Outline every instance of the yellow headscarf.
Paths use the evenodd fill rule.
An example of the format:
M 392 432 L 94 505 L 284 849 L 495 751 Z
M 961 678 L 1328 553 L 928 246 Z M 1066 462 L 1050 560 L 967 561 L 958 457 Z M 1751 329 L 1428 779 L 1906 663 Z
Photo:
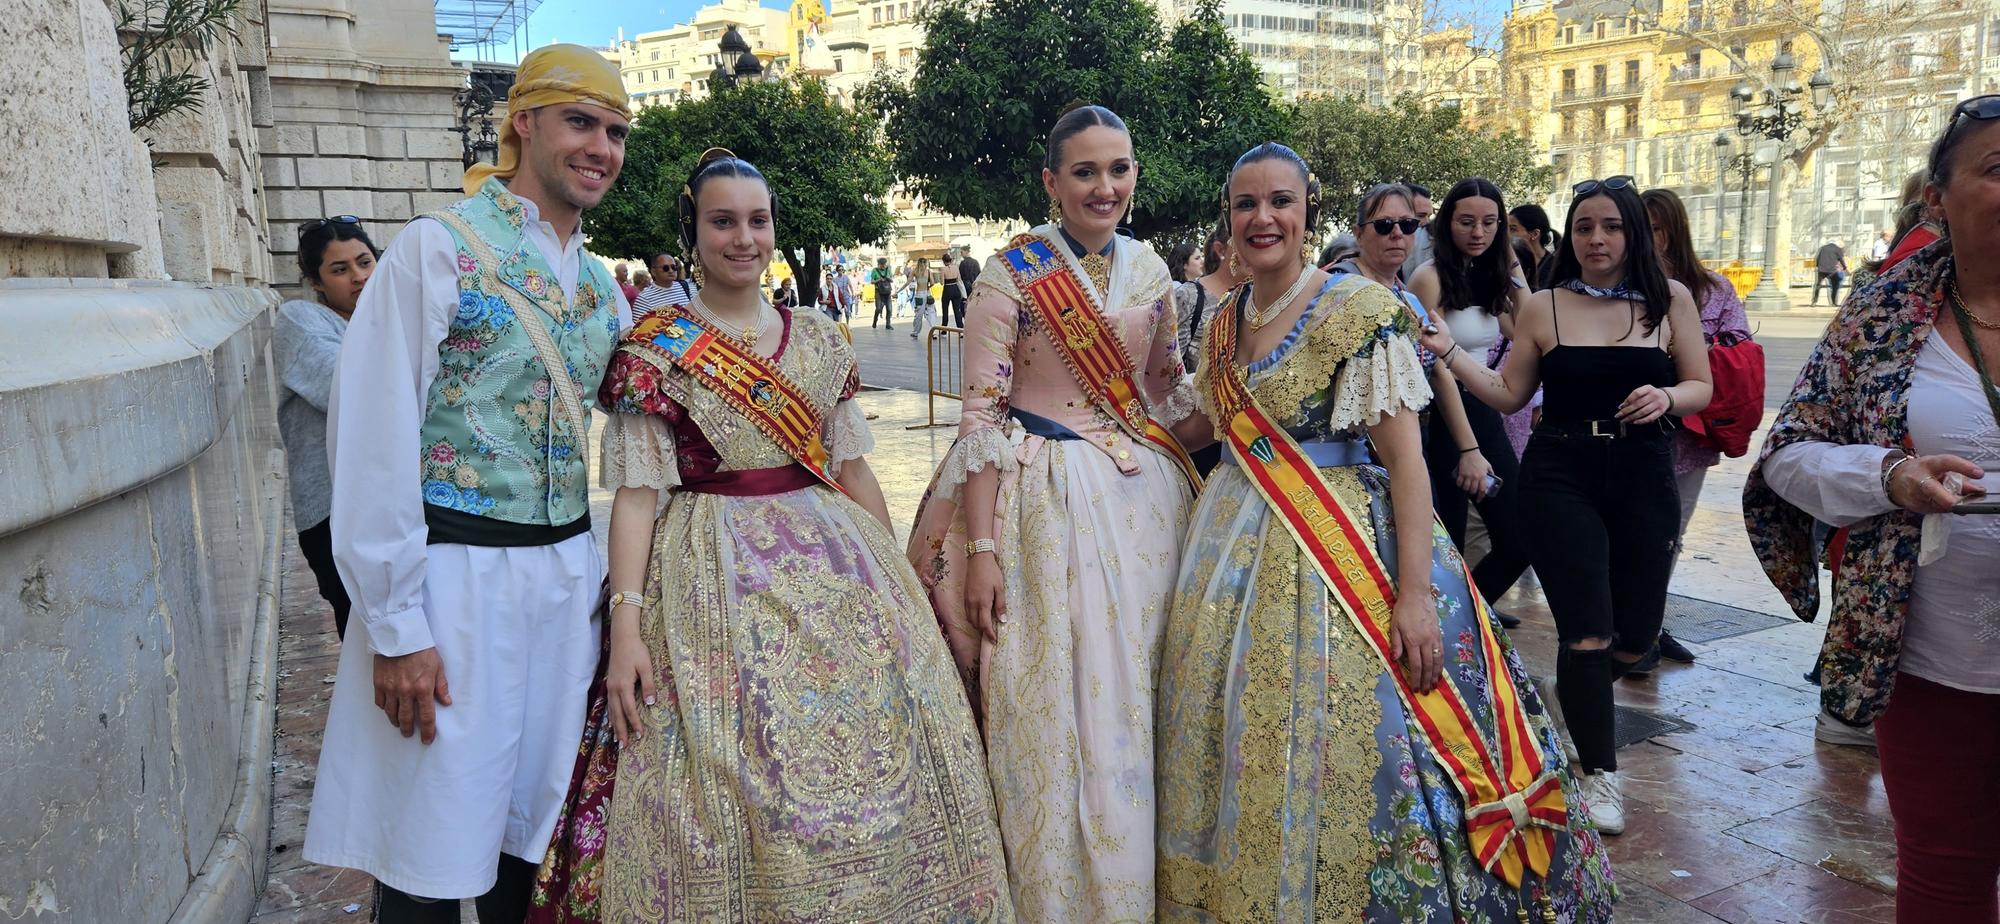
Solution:
M 573 44 L 552 44 L 532 51 L 520 61 L 507 101 L 509 114 L 499 133 L 498 165 L 476 164 L 466 171 L 463 181 L 464 192 L 472 196 L 488 178 L 513 179 L 519 167 L 520 141 L 513 128 L 512 114 L 559 103 L 580 102 L 600 106 L 630 119 L 629 101 L 618 66 L 591 48 Z

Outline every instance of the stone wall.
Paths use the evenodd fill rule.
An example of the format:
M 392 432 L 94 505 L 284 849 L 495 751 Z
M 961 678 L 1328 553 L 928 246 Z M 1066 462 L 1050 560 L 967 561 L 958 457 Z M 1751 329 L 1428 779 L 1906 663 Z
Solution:
M 142 138 L 130 129 L 116 21 L 109 0 L 28 0 L 8 4 L 0 25 L 12 72 L 26 77 L 0 98 L 0 204 L 0 311 L 9 331 L 0 341 L 0 678 L 0 900 L 0 919 L 123 924 L 244 920 L 261 885 L 268 807 L 276 558 L 285 517 L 268 345 L 273 305 L 255 122 L 268 119 L 262 0 L 245 2 L 231 38 L 196 62 L 211 84 L 198 111 L 163 120 Z
M 431 5 L 400 0 L 271 0 L 271 65 L 273 125 L 263 130 L 263 180 L 269 192 L 268 208 L 276 283 L 290 292 L 303 292 L 296 260 L 296 226 L 311 218 L 345 214 L 360 216 L 377 247 L 385 247 L 398 229 L 415 215 L 462 199 L 462 141 L 456 132 L 454 94 L 464 83 L 464 71 L 450 64 L 446 39 L 437 35 Z

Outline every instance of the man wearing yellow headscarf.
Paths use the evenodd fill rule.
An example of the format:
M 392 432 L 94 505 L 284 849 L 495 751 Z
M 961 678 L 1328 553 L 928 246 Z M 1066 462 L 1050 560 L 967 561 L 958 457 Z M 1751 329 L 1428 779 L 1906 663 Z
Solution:
M 583 252 L 581 213 L 597 204 L 620 173 L 631 113 L 617 68 L 597 53 L 577 45 L 551 45 L 528 54 L 517 68 L 497 165 L 474 167 L 464 178 L 469 198 L 410 222 L 390 245 L 356 308 L 343 347 L 328 411 L 333 480 L 332 545 L 354 611 L 337 670 L 303 855 L 315 863 L 364 870 L 381 883 L 377 912 L 384 923 L 459 921 L 459 898 L 476 898 L 481 922 L 515 924 L 525 917 L 535 869 L 551 839 L 569 783 L 600 643 L 596 617 L 604 568 L 590 534 L 586 454 L 591 408 L 619 334 L 630 326 L 630 308 L 606 267 Z

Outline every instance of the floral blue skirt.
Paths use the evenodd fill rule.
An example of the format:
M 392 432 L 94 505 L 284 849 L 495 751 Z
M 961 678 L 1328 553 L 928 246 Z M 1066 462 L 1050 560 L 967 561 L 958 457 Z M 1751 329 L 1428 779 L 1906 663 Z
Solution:
M 1383 663 L 1328 594 L 1321 578 L 1236 465 L 1224 464 L 1209 481 L 1195 511 L 1168 625 L 1157 696 L 1158 897 L 1162 922 L 1417 921 L 1514 924 L 1524 904 L 1535 923 L 1610 921 L 1617 894 L 1605 848 L 1592 828 L 1535 688 L 1503 634 L 1500 642 L 1546 764 L 1561 773 L 1570 816 L 1546 879 L 1516 889 L 1480 868 L 1466 841 L 1463 800 L 1424 737 L 1410 720 Z M 1446 651 L 1447 681 L 1455 684 L 1489 741 L 1496 731 L 1473 602 L 1462 560 L 1441 527 L 1434 527 L 1432 581 Z M 1357 512 L 1389 574 L 1396 573 L 1396 548 L 1386 473 L 1373 465 L 1321 470 L 1348 508 Z

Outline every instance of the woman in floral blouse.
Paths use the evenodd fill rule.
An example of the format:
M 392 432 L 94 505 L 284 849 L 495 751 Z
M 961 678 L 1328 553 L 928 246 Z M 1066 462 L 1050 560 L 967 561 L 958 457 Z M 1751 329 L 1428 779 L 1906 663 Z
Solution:
M 1813 521 L 1850 528 L 1844 554 L 1836 567 L 1831 618 L 1821 657 L 1822 705 L 1852 725 L 1874 721 L 1883 781 L 1896 825 L 1898 921 L 1995 922 L 2000 862 L 2000 802 L 1992 797 L 2000 782 L 2000 519 L 1981 513 L 1952 514 L 1952 507 L 2000 486 L 1984 474 L 2000 465 L 2000 265 L 2000 94 L 1961 102 L 1931 153 L 1926 199 L 1945 235 L 1851 296 L 1811 357 L 1776 421 L 1744 491 L 1745 516 L 1753 545 L 1769 577 L 1804 620 L 1817 615 L 1819 552 Z

